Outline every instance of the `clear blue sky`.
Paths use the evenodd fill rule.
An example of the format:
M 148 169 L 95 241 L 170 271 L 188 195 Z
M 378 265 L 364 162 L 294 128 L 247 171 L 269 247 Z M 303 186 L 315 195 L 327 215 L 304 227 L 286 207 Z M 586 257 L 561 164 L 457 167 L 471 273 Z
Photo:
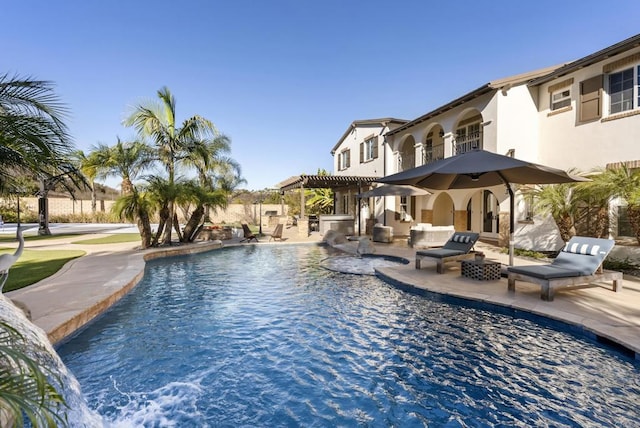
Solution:
M 59 1 L 27 0 L 3 2 L 0 47 L 2 62 L 1 71 L 55 82 L 56 92 L 72 111 L 68 124 L 76 146 L 86 151 L 98 142 L 114 144 L 117 136 L 124 140 L 133 139 L 136 133 L 120 123 L 132 106 L 154 98 L 160 87 L 168 86 L 176 97 L 179 121 L 198 113 L 212 121 L 232 140 L 232 157 L 240 163 L 249 190 L 267 188 L 293 175 L 316 172 L 318 168 L 333 170 L 330 151 L 353 120 L 387 117 L 413 119 L 490 81 L 583 57 L 639 33 L 640 1 L 504 1 L 466 2 L 462 1 L 248 0 L 205 1 L 115 0 L 79 0 Z

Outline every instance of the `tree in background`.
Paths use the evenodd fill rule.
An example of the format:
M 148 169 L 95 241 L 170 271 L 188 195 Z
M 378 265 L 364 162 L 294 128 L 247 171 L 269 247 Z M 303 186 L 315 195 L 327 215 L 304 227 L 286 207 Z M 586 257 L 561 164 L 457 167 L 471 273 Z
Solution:
M 206 221 L 210 221 L 209 210 L 226 207 L 229 199 L 236 187 L 245 182 L 241 175 L 240 165 L 228 155 L 230 151 L 230 139 L 226 136 L 221 134 L 211 139 L 195 141 L 193 146 L 181 162 L 185 166 L 195 169 L 198 179 L 198 183 L 202 188 L 202 192 L 187 192 L 192 196 L 199 195 L 198 199 L 203 205 L 197 205 L 194 213 L 202 211 L 202 215 L 198 219 L 197 232 Z M 194 219 L 192 216 L 188 223 L 192 223 Z M 185 212 L 186 219 L 189 213 Z M 220 198 L 224 195 L 224 200 Z
M 121 219 L 136 223 L 141 237 L 141 249 L 149 248 L 152 244 L 151 217 L 155 211 L 156 207 L 153 196 L 144 190 L 139 190 L 134 187 L 131 192 L 124 195 L 116 200 L 112 208 L 113 213 Z
M 599 195 L 603 195 L 608 200 L 616 197 L 624 199 L 627 205 L 627 213 L 632 230 L 639 245 L 640 243 L 640 170 L 633 170 L 624 165 L 618 168 L 608 169 L 602 171 L 598 174 L 592 176 L 593 182 L 586 188 Z
M 121 179 L 121 190 L 124 195 L 130 194 L 134 191 L 133 186 L 133 181 L 140 177 L 141 174 L 152 165 L 156 158 L 153 148 L 141 141 L 122 142 L 118 136 L 115 146 L 109 146 L 103 143 L 100 143 L 92 148 L 89 159 L 95 163 L 97 170 L 97 177 L 103 179 L 110 177 L 117 177 Z
M 326 188 L 319 188 L 317 189 L 309 189 L 305 190 L 305 194 L 306 206 L 309 210 L 309 214 L 328 214 L 333 213 L 334 203 L 334 193 L 332 189 Z M 318 169 L 317 175 L 324 176 L 330 176 L 330 173 L 323 169 Z
M 97 202 L 95 181 L 98 175 L 98 171 L 101 166 L 95 159 L 95 155 L 87 155 L 81 150 L 76 150 L 73 154 L 77 167 L 86 178 L 88 180 L 91 192 L 91 211 L 95 215 Z
M 561 184 L 551 184 L 538 187 L 533 193 L 535 198 L 534 203 L 536 211 L 551 215 L 559 230 L 561 238 L 566 242 L 575 234 L 575 219 L 582 199 L 580 199 L 573 183 L 565 183 Z
M 159 103 L 150 103 L 143 105 L 138 105 L 133 112 L 125 121 L 125 125 L 134 127 L 142 138 L 149 137 L 156 148 L 158 157 L 167 172 L 169 185 L 173 186 L 176 179 L 176 171 L 177 163 L 185 157 L 190 151 L 194 149 L 195 143 L 219 135 L 212 122 L 198 115 L 193 116 L 183 122 L 179 126 L 176 116 L 176 100 L 167 87 L 164 87 L 157 92 Z M 163 244 L 170 246 L 175 212 L 175 196 L 171 196 L 167 201 L 168 214 L 164 228 Z

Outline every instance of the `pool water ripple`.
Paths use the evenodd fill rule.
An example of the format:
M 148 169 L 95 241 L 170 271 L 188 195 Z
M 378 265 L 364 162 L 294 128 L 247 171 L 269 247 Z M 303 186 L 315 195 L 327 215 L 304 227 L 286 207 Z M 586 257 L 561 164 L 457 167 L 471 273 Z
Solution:
M 372 276 L 347 275 L 323 269 L 318 264 L 330 254 L 324 247 L 304 246 L 248 246 L 149 263 L 144 280 L 110 312 L 58 350 L 78 379 L 89 402 L 114 426 L 427 426 L 534 426 L 639 426 L 640 365 L 624 356 L 561 331 L 555 331 L 523 319 L 435 301 L 397 289 Z

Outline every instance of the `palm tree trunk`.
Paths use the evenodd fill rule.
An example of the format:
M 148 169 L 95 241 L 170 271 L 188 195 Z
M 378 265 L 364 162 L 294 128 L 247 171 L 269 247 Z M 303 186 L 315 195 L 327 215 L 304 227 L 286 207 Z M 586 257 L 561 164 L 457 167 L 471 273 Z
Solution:
M 183 236 L 181 231 L 180 230 L 180 224 L 178 220 L 177 214 L 178 213 L 174 214 L 173 223 L 174 228 L 178 237 L 179 242 L 183 242 Z
M 197 236 L 196 232 L 201 222 L 204 215 L 205 209 L 203 205 L 198 205 L 193 212 L 190 218 L 187 222 L 184 229 L 184 233 L 181 242 L 193 242 Z
M 637 240 L 638 244 L 640 244 L 640 205 L 628 205 L 627 209 L 627 213 L 631 227 L 634 233 Z
M 574 222 L 570 215 L 563 215 L 560 217 L 555 219 L 557 225 L 561 236 L 564 242 L 568 242 L 571 238 L 571 237 L 575 235 Z
M 123 179 L 121 183 L 121 190 L 123 195 L 127 195 L 133 193 L 133 185 L 130 179 L 128 177 Z
M 95 183 L 92 179 L 91 184 L 91 209 L 93 214 L 97 213 L 96 212 L 96 208 L 97 204 L 96 199 Z
M 139 211 L 138 214 L 137 224 L 141 237 L 141 245 L 142 249 L 150 248 L 151 244 L 151 240 L 152 236 L 149 215 L 145 212 Z
M 172 237 L 173 221 L 174 213 L 175 215 L 174 208 L 174 201 L 169 201 L 167 206 L 168 212 L 162 242 L 163 245 L 171 245 Z

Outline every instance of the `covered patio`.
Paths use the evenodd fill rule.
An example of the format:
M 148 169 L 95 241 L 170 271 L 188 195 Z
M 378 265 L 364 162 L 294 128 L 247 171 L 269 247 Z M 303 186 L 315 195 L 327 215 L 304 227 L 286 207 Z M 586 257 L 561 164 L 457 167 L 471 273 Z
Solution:
M 298 234 L 307 236 L 309 228 L 309 218 L 305 211 L 305 189 L 311 189 L 328 188 L 334 191 L 333 213 L 336 214 L 337 203 L 336 196 L 337 191 L 344 193 L 352 192 L 354 196 L 370 189 L 372 185 L 379 177 L 348 176 L 336 175 L 309 175 L 303 174 L 290 177 L 276 186 L 282 196 L 285 192 L 300 189 L 300 206 L 301 204 L 300 218 L 298 221 Z M 354 215 L 354 220 L 358 219 L 358 227 L 357 234 L 361 235 L 359 214 L 361 210 L 360 204 L 361 204 L 360 198 L 357 198 L 357 206 L 353 208 L 358 215 Z

